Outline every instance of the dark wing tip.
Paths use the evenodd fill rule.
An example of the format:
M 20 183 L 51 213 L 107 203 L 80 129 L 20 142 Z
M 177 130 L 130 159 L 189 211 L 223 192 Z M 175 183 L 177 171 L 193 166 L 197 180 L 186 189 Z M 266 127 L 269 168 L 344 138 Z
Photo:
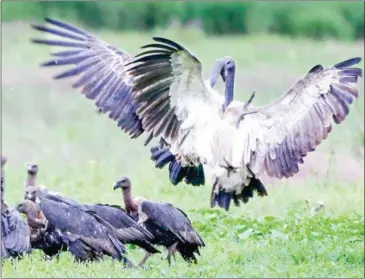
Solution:
M 310 69 L 308 73 L 314 74 L 319 72 L 323 70 L 323 66 L 321 65 L 317 65 L 315 66 L 311 69 Z
M 336 67 L 334 68 L 341 69 L 346 68 L 352 66 L 361 62 L 362 58 L 360 57 L 354 57 L 356 58 L 352 58 L 339 63 L 333 66 Z
M 174 47 L 178 50 L 184 50 L 186 49 L 179 44 L 169 39 L 160 37 L 153 37 L 153 41 L 154 40 L 158 42 L 166 44 Z

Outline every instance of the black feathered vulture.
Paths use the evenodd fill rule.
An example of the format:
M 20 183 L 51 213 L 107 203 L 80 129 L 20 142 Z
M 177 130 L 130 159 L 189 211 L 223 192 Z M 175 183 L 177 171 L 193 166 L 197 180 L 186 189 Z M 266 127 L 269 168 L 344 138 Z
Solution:
M 99 216 L 112 225 L 118 232 L 121 237 L 120 240 L 124 243 L 133 244 L 138 246 L 144 249 L 148 255 L 150 254 L 161 253 L 151 243 L 154 237 L 151 233 L 142 227 L 138 225 L 136 220 L 126 213 L 124 209 L 117 205 L 101 204 L 94 204 L 90 205 L 84 205 L 88 210 L 95 212 Z M 143 265 L 146 261 L 142 261 L 139 265 Z
M 123 210 L 120 206 L 105 204 L 81 204 L 74 200 L 59 193 L 50 191 L 43 186 L 41 188 L 36 186 L 36 178 L 39 168 L 37 164 L 29 164 L 27 170 L 27 176 L 26 185 L 28 185 L 26 189 L 25 198 L 35 202 L 38 194 L 49 199 L 79 208 L 81 210 L 98 215 L 101 218 L 113 226 L 118 231 L 118 239 L 124 243 L 134 244 L 146 250 L 150 254 L 160 253 L 149 241 L 154 237 L 148 231 L 137 225 L 137 222 Z M 55 242 L 55 245 L 51 246 L 47 255 L 53 255 L 55 251 L 59 251 L 63 249 L 63 247 L 59 247 Z M 36 241 L 41 245 L 45 246 L 42 242 L 50 243 L 46 240 Z M 42 212 L 38 212 L 38 218 L 42 218 Z
M 66 246 L 74 256 L 77 261 L 84 261 L 97 260 L 103 258 L 103 255 L 107 255 L 119 261 L 122 261 L 129 266 L 133 266 L 131 262 L 125 257 L 125 249 L 123 244 L 118 238 L 116 231 L 111 225 L 92 213 L 86 212 L 77 207 L 53 200 L 38 194 L 37 197 L 37 205 L 30 200 L 25 200 L 18 205 L 17 209 L 22 213 L 26 214 L 28 218 L 37 214 L 37 209 L 35 205 L 39 206 L 47 221 L 47 225 L 44 231 L 43 236 L 35 246 L 34 248 L 42 249 L 46 254 L 49 247 L 55 247 L 56 253 L 63 251 Z M 35 222 L 28 222 L 29 225 Z M 46 240 L 46 244 L 42 242 Z
M 205 171 L 209 169 L 214 183 L 211 198 L 211 206 L 217 205 L 228 210 L 232 199 L 237 205 L 248 200 L 254 190 L 264 197 L 267 193 L 260 179 L 264 174 L 280 179 L 292 177 L 297 173 L 307 154 L 314 151 L 328 137 L 333 125 L 342 123 L 347 117 L 350 111 L 351 105 L 358 96 L 359 92 L 355 86 L 362 74 L 362 69 L 355 66 L 361 61 L 360 57 L 351 58 L 327 67 L 317 65 L 313 67 L 281 96 L 273 102 L 261 107 L 255 107 L 251 104 L 254 95 L 246 102 L 233 100 L 235 75 L 235 66 L 233 60 L 224 58 L 216 73 L 225 79 L 225 98 L 213 89 L 209 83 L 204 81 L 202 75 L 203 66 L 199 59 L 181 45 L 166 38 L 154 37 L 155 42 L 141 47 L 148 49 L 134 57 L 105 43 L 82 31 L 58 21 L 46 19 L 54 27 L 33 26 L 38 30 L 71 40 L 33 40 L 33 42 L 55 46 L 68 47 L 72 49 L 54 53 L 55 58 L 42 66 L 77 65 L 55 77 L 60 78 L 80 75 L 73 87 L 82 87 L 87 98 L 95 100 L 97 105 L 119 124 L 126 132 L 135 137 L 145 132 L 152 137 L 162 138 L 167 144 L 168 150 L 152 150 L 153 158 L 158 166 L 163 166 L 169 162 L 169 172 L 173 184 L 182 181 L 184 177 L 191 176 L 186 181 L 196 184 L 204 184 L 199 167 L 203 165 Z M 188 172 L 186 167 L 192 167 Z
M 190 262 L 197 263 L 197 259 L 194 253 L 200 255 L 199 248 L 206 246 L 203 240 L 200 236 L 193 228 L 188 216 L 181 210 L 168 203 L 162 203 L 149 201 L 141 197 L 132 198 L 131 193 L 131 183 L 130 179 L 126 177 L 122 177 L 114 184 L 114 190 L 121 188 L 123 192 L 123 198 L 127 212 L 133 216 L 138 216 L 138 224 L 148 230 L 154 237 L 151 241 L 152 243 L 166 247 L 168 251 L 167 261 L 171 264 L 171 256 L 173 256 L 175 260 L 175 252 L 178 251 L 186 262 Z M 147 253 L 144 261 L 146 261 L 149 256 Z
M 56 58 L 41 65 L 47 67 L 52 66 L 75 65 L 54 77 L 56 79 L 62 79 L 72 77 L 78 77 L 77 81 L 71 86 L 74 88 L 82 88 L 82 93 L 89 99 L 94 100 L 99 114 L 106 113 L 125 132 L 132 138 L 137 138 L 145 132 L 145 125 L 137 112 L 137 108 L 132 99 L 132 93 L 133 76 L 127 73 L 125 65 L 132 61 L 135 57 L 123 50 L 118 49 L 100 40 L 88 33 L 69 24 L 54 19 L 46 18 L 46 22 L 51 26 L 32 25 L 33 29 L 57 36 L 57 40 L 41 39 L 33 39 L 33 43 L 62 47 L 64 50 L 50 54 Z M 204 168 L 202 164 L 187 166 L 183 165 L 170 150 L 168 146 L 155 145 L 151 150 L 151 158 L 155 163 L 156 168 L 162 168 L 169 164 L 169 177 L 172 184 L 176 185 L 184 180 L 188 184 L 196 186 L 205 184 Z M 234 75 L 234 61 L 231 57 L 224 57 L 215 62 L 210 78 L 207 84 L 213 88 L 220 75 L 225 82 L 227 74 Z M 227 96 L 219 98 L 223 110 L 227 107 L 234 97 L 228 94 Z M 155 136 L 151 132 L 145 143 L 146 145 Z M 225 68 L 229 64 L 233 70 L 226 72 Z M 167 88 L 159 88 L 163 91 Z
M 30 237 L 30 231 L 25 221 L 21 217 L 18 211 L 14 208 L 9 208 L 4 200 L 5 180 L 4 166 L 7 161 L 7 158 L 1 154 L 1 258 L 20 258 L 23 254 L 31 252 Z

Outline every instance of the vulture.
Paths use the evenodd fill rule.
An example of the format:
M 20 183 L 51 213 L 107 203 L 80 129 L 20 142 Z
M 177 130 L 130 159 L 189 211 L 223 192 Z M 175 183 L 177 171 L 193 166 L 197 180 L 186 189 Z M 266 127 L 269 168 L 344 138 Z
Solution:
M 8 159 L 5 156 L 1 155 L 1 258 L 18 258 L 25 254 L 31 252 L 30 237 L 30 231 L 25 221 L 21 217 L 19 213 L 15 208 L 11 208 L 5 203 L 4 198 L 4 191 L 5 177 L 3 168 Z
M 43 250 L 47 255 L 52 256 L 56 255 L 60 252 L 68 249 L 73 255 L 77 261 L 83 262 L 102 259 L 105 254 L 117 260 L 122 262 L 128 266 L 134 266 L 125 256 L 125 249 L 123 243 L 118 238 L 117 233 L 111 225 L 92 213 L 84 211 L 79 208 L 57 201 L 48 198 L 47 195 L 37 195 L 37 204 L 29 200 L 24 200 L 17 206 L 17 210 L 27 216 L 28 223 L 32 228 L 37 229 L 41 228 L 43 231 L 39 234 L 37 239 L 33 239 L 32 248 Z M 46 222 L 41 222 L 33 217 L 37 215 L 37 205 L 45 216 Z
M 27 186 L 25 195 L 25 199 L 31 200 L 35 203 L 39 195 L 44 196 L 52 200 L 63 203 L 67 205 L 76 207 L 87 212 L 91 212 L 110 224 L 118 231 L 118 239 L 125 244 L 133 244 L 142 248 L 151 254 L 160 253 L 149 241 L 154 237 L 148 231 L 137 225 L 137 222 L 130 216 L 118 205 L 100 204 L 81 204 L 74 200 L 59 193 L 50 191 L 44 187 L 42 188 L 36 186 L 36 178 L 39 168 L 37 164 L 29 164 L 27 170 L 27 179 L 25 183 Z M 67 249 L 65 246 L 51 245 L 47 255 L 51 256 L 58 253 L 63 248 Z M 38 208 L 38 218 L 42 218 L 43 214 Z M 40 240 L 40 244 L 44 246 L 42 242 L 49 243 L 49 241 Z
M 196 253 L 200 256 L 199 248 L 206 246 L 200 235 L 194 230 L 188 216 L 180 209 L 168 203 L 153 202 L 147 200 L 142 197 L 136 197 L 132 200 L 131 191 L 131 180 L 127 177 L 122 177 L 114 184 L 114 190 L 121 188 L 123 193 L 123 198 L 126 210 L 131 215 L 138 219 L 138 224 L 149 231 L 155 237 L 150 241 L 154 244 L 163 246 L 167 248 L 168 252 L 167 260 L 170 266 L 171 264 L 171 256 L 173 256 L 176 262 L 175 255 L 176 251 L 178 251 L 186 262 L 191 263 L 197 263 Z M 143 263 L 147 260 L 150 255 L 147 253 L 142 262 Z
M 331 132 L 333 123 L 340 124 L 345 120 L 350 110 L 350 106 L 359 93 L 354 85 L 362 75 L 362 69 L 353 66 L 362 61 L 358 56 L 327 67 L 318 64 L 311 69 L 274 102 L 260 107 L 253 107 L 254 92 L 247 102 L 233 100 L 234 91 L 235 65 L 233 59 L 224 58 L 216 65 L 214 77 L 221 75 L 225 83 L 225 98 L 214 90 L 209 82 L 204 81 L 202 75 L 202 64 L 198 58 L 177 42 L 162 37 L 153 37 L 154 42 L 141 47 L 146 50 L 133 57 L 129 54 L 95 38 L 91 35 L 68 24 L 48 18 L 45 20 L 54 27 L 32 25 L 37 30 L 58 36 L 58 40 L 46 39 L 34 39 L 33 43 L 70 48 L 51 54 L 55 57 L 41 66 L 75 65 L 53 78 L 58 79 L 78 76 L 77 81 L 73 84 L 74 88 L 82 88 L 82 92 L 89 99 L 94 100 L 96 105 L 133 138 L 140 136 L 144 132 L 148 133 L 147 143 L 151 138 L 160 138 L 160 145 L 150 150 L 157 167 L 164 167 L 169 162 L 169 175 L 174 185 L 184 180 L 193 185 L 200 185 L 206 183 L 201 174 L 207 169 L 212 175 L 213 184 L 211 198 L 211 206 L 217 205 L 228 211 L 232 200 L 237 207 L 241 202 L 246 203 L 255 190 L 259 196 L 267 196 L 266 190 L 260 179 L 263 174 L 280 179 L 289 178 L 299 172 L 299 168 L 308 152 L 313 152 L 316 148 Z
M 73 86 L 75 88 L 83 87 L 83 93 L 89 99 L 96 101 L 97 113 L 102 114 L 108 114 L 109 118 L 117 122 L 117 125 L 132 138 L 136 138 L 142 135 L 145 131 L 143 127 L 142 122 L 136 112 L 137 107 L 132 103 L 131 88 L 131 76 L 127 76 L 123 64 L 130 62 L 134 57 L 130 54 L 101 41 L 84 31 L 78 29 L 68 24 L 52 19 L 46 18 L 46 21 L 60 29 L 37 25 L 31 25 L 34 29 L 61 37 L 73 40 L 72 42 L 37 39 L 32 40 L 35 43 L 74 48 L 71 50 L 67 50 L 58 52 L 51 54 L 57 58 L 51 62 L 42 64 L 44 66 L 69 65 L 78 65 L 54 78 L 59 79 L 83 75 Z M 169 170 L 174 169 L 174 172 L 169 171 L 169 177 L 173 185 L 176 185 L 185 178 L 185 182 L 194 186 L 203 185 L 205 181 L 204 169 L 201 163 L 196 166 L 183 166 L 176 156 L 170 152 L 162 138 L 160 144 L 151 148 L 151 159 L 154 161 L 157 168 L 162 168 L 169 163 Z M 216 61 L 210 78 L 207 82 L 207 86 L 214 87 L 220 74 L 225 81 L 225 66 L 229 64 L 233 69 L 233 75 L 235 65 L 233 59 L 227 56 Z M 218 96 L 223 107 L 227 107 L 233 96 L 226 96 L 225 100 L 222 96 Z M 98 84 L 97 79 L 102 78 L 107 72 L 110 76 L 102 82 L 108 82 L 109 86 Z M 150 134 L 147 139 L 145 145 L 152 139 L 153 134 Z M 117 72 L 121 71 L 121 77 Z M 115 66 L 119 69 L 114 70 Z
M 146 261 L 151 254 L 160 253 L 160 251 L 153 246 L 151 242 L 154 238 L 154 237 L 149 231 L 142 227 L 138 225 L 136 220 L 126 213 L 124 209 L 117 205 L 101 204 L 93 204 L 91 205 L 84 205 L 87 209 L 93 212 L 112 225 L 117 231 L 120 237 L 119 239 L 124 243 L 129 244 L 133 244 L 138 246 L 142 248 L 146 251 L 146 255 L 139 265 L 142 266 Z

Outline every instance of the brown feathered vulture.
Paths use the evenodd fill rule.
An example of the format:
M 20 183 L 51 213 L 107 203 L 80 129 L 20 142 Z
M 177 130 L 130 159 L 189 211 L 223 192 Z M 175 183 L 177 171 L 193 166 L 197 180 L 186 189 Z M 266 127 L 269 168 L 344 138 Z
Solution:
M 30 231 L 25 221 L 21 217 L 19 213 L 15 208 L 11 208 L 6 204 L 4 200 L 5 180 L 4 166 L 7 161 L 7 158 L 1 154 L 1 237 L 1 258 L 17 258 L 21 257 L 25 253 L 31 253 L 30 236 Z
M 162 138 L 167 144 L 167 149 L 153 150 L 153 157 L 157 165 L 162 167 L 170 161 L 169 170 L 171 180 L 175 185 L 188 175 L 187 181 L 194 185 L 204 184 L 203 167 L 212 173 L 213 186 L 211 200 L 211 207 L 217 205 L 228 210 L 232 199 L 237 206 L 242 202 L 246 202 L 255 189 L 262 197 L 267 194 L 265 188 L 259 179 L 265 174 L 279 179 L 291 177 L 299 172 L 299 168 L 308 152 L 314 151 L 320 143 L 328 137 L 333 125 L 343 123 L 350 111 L 350 106 L 360 93 L 354 86 L 362 75 L 362 69 L 355 67 L 361 60 L 358 56 L 327 67 L 317 65 L 313 67 L 276 101 L 261 107 L 255 107 L 251 104 L 253 97 L 247 102 L 233 101 L 234 89 L 235 67 L 232 59 L 224 59 L 221 67 L 225 81 L 225 101 L 202 77 L 202 64 L 199 59 L 181 45 L 166 38 L 154 37 L 155 42 L 144 46 L 147 50 L 133 57 L 124 51 L 117 49 L 70 25 L 50 19 L 45 20 L 54 27 L 33 26 L 38 30 L 68 39 L 64 40 L 38 39 L 32 41 L 36 43 L 71 48 L 52 54 L 56 57 L 42 66 L 76 65 L 58 75 L 56 79 L 79 76 L 73 87 L 81 88 L 86 97 L 96 101 L 96 105 L 111 118 L 117 121 L 119 126 L 134 138 L 146 132 L 152 137 Z
M 197 263 L 197 259 L 194 253 L 200 255 L 199 248 L 206 246 L 200 235 L 194 230 L 188 217 L 183 211 L 168 203 L 152 202 L 140 197 L 132 199 L 131 190 L 131 180 L 127 177 L 122 177 L 114 184 L 114 190 L 121 188 L 123 192 L 123 196 L 125 207 L 128 213 L 138 218 L 138 224 L 148 230 L 154 237 L 151 241 L 152 243 L 166 247 L 168 251 L 167 261 L 171 264 L 171 256 L 173 256 L 176 261 L 175 254 L 177 250 L 186 262 L 190 262 Z M 146 261 L 150 255 L 147 253 L 142 263 Z

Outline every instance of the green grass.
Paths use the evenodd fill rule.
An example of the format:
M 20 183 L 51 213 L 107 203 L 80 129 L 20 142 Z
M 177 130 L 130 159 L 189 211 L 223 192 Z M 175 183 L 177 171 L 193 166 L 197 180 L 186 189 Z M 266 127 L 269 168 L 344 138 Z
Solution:
M 266 198 L 253 198 L 249 203 L 238 208 L 233 206 L 228 214 L 220 210 L 209 210 L 210 183 L 202 187 L 172 186 L 169 182 L 166 170 L 156 170 L 149 158 L 149 148 L 143 147 L 144 138 L 131 140 L 106 117 L 97 115 L 91 102 L 70 87 L 70 81 L 60 82 L 52 81 L 51 76 L 61 70 L 39 69 L 38 64 L 49 59 L 50 48 L 29 44 L 29 38 L 36 34 L 24 23 L 3 24 L 2 37 L 2 152 L 10 158 L 6 166 L 7 183 L 5 197 L 8 204 L 15 205 L 23 198 L 25 171 L 25 162 L 37 162 L 40 166 L 39 183 L 84 202 L 122 203 L 121 193 L 112 191 L 113 184 L 120 175 L 130 175 L 134 186 L 134 195 L 141 195 L 152 200 L 170 202 L 187 212 L 194 226 L 204 238 L 207 246 L 202 250 L 198 265 L 188 266 L 179 256 L 177 263 L 170 267 L 163 258 L 166 254 L 153 256 L 148 263 L 148 269 L 124 270 L 121 264 L 107 259 L 103 262 L 84 265 L 73 263 L 70 253 L 62 253 L 59 260 L 45 261 L 39 251 L 16 263 L 4 262 L 2 270 L 3 277 L 231 277 L 364 277 L 364 259 L 364 179 L 363 165 L 364 85 L 359 83 L 360 97 L 353 105 L 349 117 L 340 127 L 336 127 L 325 142 L 307 158 L 298 175 L 290 179 L 280 181 L 263 178 L 269 194 Z M 272 36 L 206 38 L 195 30 L 164 30 L 150 34 L 126 33 L 117 34 L 105 31 L 96 34 L 101 38 L 132 53 L 138 53 L 138 47 L 151 41 L 152 35 L 167 36 L 182 43 L 204 63 L 204 71 L 207 78 L 214 60 L 228 54 L 235 59 L 237 66 L 236 95 L 239 100 L 246 100 L 252 91 L 257 91 L 255 104 L 264 104 L 273 100 L 283 93 L 300 77 L 316 64 L 331 65 L 351 57 L 363 56 L 363 42 L 343 43 L 324 41 L 295 40 Z M 306 209 L 305 199 L 311 199 L 314 204 L 321 199 L 325 204 L 324 212 L 314 215 Z M 128 246 L 129 258 L 137 264 L 144 253 L 136 247 Z M 329 154 L 334 151 L 333 159 Z

